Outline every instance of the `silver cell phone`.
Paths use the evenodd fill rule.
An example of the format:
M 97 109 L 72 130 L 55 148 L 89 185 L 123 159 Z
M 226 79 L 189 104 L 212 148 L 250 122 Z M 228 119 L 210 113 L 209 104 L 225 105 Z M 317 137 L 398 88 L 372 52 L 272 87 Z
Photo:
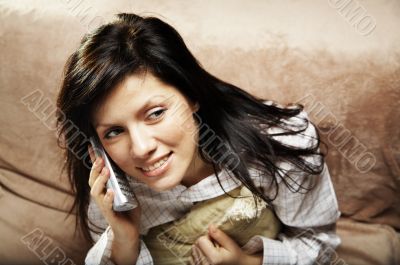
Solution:
M 92 136 L 89 139 L 90 142 L 96 155 L 102 157 L 105 163 L 105 165 L 108 169 L 110 173 L 110 176 L 107 182 L 106 186 L 114 191 L 113 208 L 114 211 L 127 211 L 133 209 L 138 206 L 138 204 L 130 185 L 129 180 L 125 177 L 125 173 L 118 168 L 111 159 L 109 159 L 105 151 L 97 137 Z

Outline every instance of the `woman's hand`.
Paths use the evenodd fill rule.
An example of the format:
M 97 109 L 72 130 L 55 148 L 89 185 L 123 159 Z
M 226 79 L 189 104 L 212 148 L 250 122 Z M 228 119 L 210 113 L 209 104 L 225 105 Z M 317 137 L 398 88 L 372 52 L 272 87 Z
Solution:
M 113 191 L 110 189 L 106 190 L 106 184 L 110 175 L 109 176 L 109 171 L 105 166 L 104 160 L 100 157 L 96 157 L 91 146 L 89 146 L 89 152 L 93 165 L 90 172 L 89 183 L 91 189 L 90 193 L 110 226 L 114 235 L 112 251 L 112 259 L 118 264 L 135 264 L 139 250 L 139 230 L 141 210 L 140 205 L 133 210 L 122 212 L 115 212 L 113 209 Z
M 234 265 L 248 265 L 255 264 L 259 265 L 262 264 L 263 259 L 262 255 L 257 256 L 253 255 L 248 255 L 238 246 L 236 242 L 221 230 L 217 228 L 213 225 L 209 225 L 208 230 L 208 235 L 202 236 L 198 238 L 195 244 L 192 249 L 192 256 L 196 263 L 194 264 L 205 265 L 211 264 L 214 265 L 221 265 L 225 264 Z

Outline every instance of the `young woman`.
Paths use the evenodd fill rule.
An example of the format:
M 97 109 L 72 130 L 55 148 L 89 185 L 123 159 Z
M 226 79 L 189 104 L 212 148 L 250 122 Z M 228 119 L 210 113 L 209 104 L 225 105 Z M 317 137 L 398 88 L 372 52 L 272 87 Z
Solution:
M 79 48 L 70 56 L 66 64 L 63 84 L 58 98 L 60 139 L 66 146 L 66 166 L 76 193 L 75 203 L 84 235 L 92 242 L 96 241 L 86 257 L 86 264 L 153 264 L 153 258 L 142 237 L 151 228 L 180 218 L 198 202 L 222 195 L 241 185 L 247 187 L 256 198 L 260 198 L 269 205 L 283 225 L 281 233 L 274 239 L 255 235 L 243 248 L 217 227 L 210 226 L 209 234 L 197 238 L 193 253 L 205 257 L 204 261 L 214 264 L 323 264 L 341 241 L 335 233 L 335 223 L 340 214 L 323 153 L 320 152 L 320 141 L 317 129 L 309 120 L 301 105 L 281 106 L 270 101 L 264 101 L 249 94 L 237 87 L 221 80 L 207 72 L 190 52 L 181 37 L 174 28 L 157 18 L 125 14 L 117 14 L 117 19 L 84 36 Z M 127 212 L 112 211 L 113 191 L 105 189 L 109 174 L 102 159 L 93 155 L 88 139 L 93 134 L 97 135 L 109 156 L 131 181 L 131 185 L 139 202 L 139 207 Z M 101 234 L 95 234 L 92 224 L 102 227 Z M 92 168 L 87 165 L 87 149 L 93 162 Z

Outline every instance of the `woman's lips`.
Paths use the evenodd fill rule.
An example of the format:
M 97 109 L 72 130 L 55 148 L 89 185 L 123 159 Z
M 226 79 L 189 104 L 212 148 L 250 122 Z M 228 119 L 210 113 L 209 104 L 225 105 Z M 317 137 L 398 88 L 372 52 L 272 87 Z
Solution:
M 168 157 L 167 161 L 160 167 L 151 171 L 145 171 L 141 169 L 143 175 L 147 176 L 148 177 L 157 177 L 163 175 L 170 167 L 170 165 L 172 161 L 173 155 L 172 157 L 172 152 L 171 152 Z

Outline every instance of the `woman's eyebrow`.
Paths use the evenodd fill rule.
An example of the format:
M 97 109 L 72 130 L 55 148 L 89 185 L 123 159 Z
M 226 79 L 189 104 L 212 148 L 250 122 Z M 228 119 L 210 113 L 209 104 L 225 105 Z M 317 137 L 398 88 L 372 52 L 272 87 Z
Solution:
M 168 98 L 163 95 L 159 94 L 161 95 L 156 95 L 149 98 L 147 100 L 143 106 L 137 111 L 140 112 L 147 108 L 151 105 L 153 104 L 156 99 L 162 99 L 164 103 Z M 113 124 L 101 123 L 96 123 L 95 126 L 95 128 L 102 127 L 106 127 L 113 126 Z

